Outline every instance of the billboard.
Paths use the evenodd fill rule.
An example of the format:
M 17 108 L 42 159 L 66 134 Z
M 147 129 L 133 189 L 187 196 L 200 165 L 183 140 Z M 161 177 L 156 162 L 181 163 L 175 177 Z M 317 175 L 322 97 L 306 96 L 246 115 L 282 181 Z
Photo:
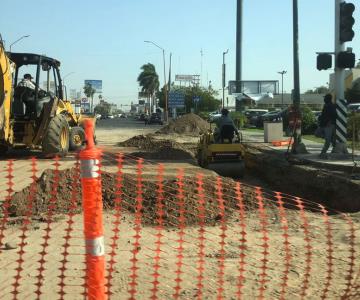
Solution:
M 92 86 L 96 91 L 96 93 L 102 93 L 102 80 L 85 80 L 84 83 L 85 85 L 89 85 L 88 84 Z
M 190 82 L 194 79 L 194 75 L 175 75 L 175 81 L 181 81 Z
M 229 95 L 243 93 L 248 95 L 257 94 L 264 94 L 268 93 L 277 94 L 278 90 L 278 81 L 276 80 L 272 80 L 254 81 L 247 80 L 243 81 L 229 81 L 228 85 L 229 91 Z

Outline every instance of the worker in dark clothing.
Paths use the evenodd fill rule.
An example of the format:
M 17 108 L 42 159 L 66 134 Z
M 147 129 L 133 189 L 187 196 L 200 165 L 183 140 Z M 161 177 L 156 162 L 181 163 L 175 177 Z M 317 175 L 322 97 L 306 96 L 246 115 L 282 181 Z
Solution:
M 221 142 L 224 138 L 228 138 L 233 135 L 234 131 L 239 137 L 239 132 L 230 116 L 228 116 L 229 111 L 227 109 L 223 108 L 221 112 L 221 117 L 216 120 L 217 129 L 216 127 L 215 130 L 214 137 L 216 142 Z M 229 136 L 225 137 L 221 135 L 224 134 L 224 127 L 231 128 L 232 126 L 232 131 L 230 128 Z M 233 138 L 230 138 L 230 143 L 232 139 Z
M 329 149 L 330 145 L 331 144 L 332 144 L 333 150 L 333 152 L 336 144 L 335 132 L 336 120 L 336 106 L 332 101 L 332 94 L 328 94 L 324 96 L 324 105 L 320 118 L 320 127 L 323 128 L 325 142 L 320 155 L 321 158 L 327 158 L 327 150 Z

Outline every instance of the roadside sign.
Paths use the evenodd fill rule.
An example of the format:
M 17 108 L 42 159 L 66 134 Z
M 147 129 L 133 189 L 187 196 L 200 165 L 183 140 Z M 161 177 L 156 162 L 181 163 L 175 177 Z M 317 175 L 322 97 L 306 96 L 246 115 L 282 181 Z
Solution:
M 196 103 L 200 102 L 201 99 L 200 96 L 194 96 L 193 99 L 194 102 Z
M 89 103 L 88 98 L 82 98 L 81 101 L 83 103 L 88 103 L 88 101 Z
M 172 91 L 170 92 L 169 93 L 169 107 L 176 108 L 183 108 L 185 105 L 185 96 L 182 92 L 178 91 Z

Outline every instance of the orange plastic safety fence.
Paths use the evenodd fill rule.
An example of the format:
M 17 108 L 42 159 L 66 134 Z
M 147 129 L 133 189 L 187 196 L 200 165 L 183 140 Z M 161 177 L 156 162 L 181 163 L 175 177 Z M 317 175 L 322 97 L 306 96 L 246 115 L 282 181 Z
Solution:
M 360 265 L 359 252 L 360 232 L 358 216 L 334 211 L 322 204 L 221 177 L 203 171 L 164 163 L 160 164 L 122 153 L 104 153 L 103 158 L 96 164 L 102 188 L 96 190 L 98 200 L 101 192 L 104 207 L 102 220 L 105 240 L 105 271 L 103 278 L 105 294 L 111 299 L 298 299 L 356 299 L 360 297 Z M 86 275 L 87 249 L 85 245 L 80 171 L 80 160 L 75 157 L 65 160 L 54 158 L 50 170 L 44 170 L 50 166 L 49 161 L 36 159 L 3 161 L 0 176 L 1 213 L 0 219 L 0 299 L 82 299 L 97 287 L 96 276 L 90 280 Z

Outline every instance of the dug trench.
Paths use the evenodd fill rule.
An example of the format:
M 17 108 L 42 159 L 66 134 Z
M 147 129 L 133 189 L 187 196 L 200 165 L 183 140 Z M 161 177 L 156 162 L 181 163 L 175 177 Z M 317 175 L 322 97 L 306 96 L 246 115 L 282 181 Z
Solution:
M 322 169 L 311 165 L 299 165 L 291 163 L 281 154 L 274 152 L 263 146 L 246 144 L 246 173 L 242 186 L 242 195 L 246 209 L 251 210 L 256 208 L 256 196 L 252 185 L 262 186 L 268 194 L 269 199 L 274 198 L 270 191 L 278 191 L 322 204 L 333 210 L 344 212 L 356 212 L 360 210 L 360 203 L 356 195 L 360 195 L 360 182 L 352 180 L 344 174 Z M 103 200 L 105 209 L 117 209 L 124 210 L 130 213 L 135 213 L 135 208 L 139 205 L 137 196 L 140 191 L 142 201 L 140 211 L 143 225 L 154 225 L 158 224 L 159 197 L 164 197 L 161 203 L 163 212 L 162 221 L 165 226 L 178 226 L 184 216 L 185 225 L 194 225 L 199 223 L 199 202 L 200 197 L 197 182 L 191 177 L 184 177 L 184 183 L 182 192 L 183 198 L 179 199 L 179 183 L 175 175 L 165 178 L 161 183 L 165 192 L 159 195 L 159 184 L 156 180 L 156 175 L 151 178 L 143 178 L 141 191 L 137 190 L 138 185 L 136 176 L 128 174 L 117 174 L 102 172 L 102 188 Z M 27 215 L 40 219 L 46 219 L 49 213 L 56 214 L 67 214 L 71 212 L 81 212 L 80 175 L 78 169 L 71 169 L 60 171 L 46 170 L 32 185 L 13 195 L 9 207 L 9 217 L 22 218 Z M 219 211 L 219 191 L 214 183 L 218 180 L 214 175 L 204 179 L 204 223 L 210 225 L 217 223 L 224 217 L 229 218 L 238 208 L 237 196 L 235 192 L 236 181 L 229 178 L 221 177 L 221 191 L 225 206 L 225 215 Z M 180 144 L 169 141 L 156 141 L 150 136 L 137 136 L 118 146 L 135 147 L 139 149 L 134 155 L 145 154 L 143 158 L 159 158 L 176 159 L 183 159 L 195 156 L 192 145 L 185 147 Z M 111 156 L 107 161 L 103 161 L 104 165 L 108 164 L 116 165 L 116 157 Z M 270 206 L 275 204 L 269 202 Z M 182 208 L 180 202 L 184 204 Z
M 305 161 L 295 160 L 288 160 L 283 153 L 275 152 L 264 146 L 260 146 L 255 144 L 246 144 L 246 159 L 247 173 L 252 176 L 258 177 L 269 185 L 274 190 L 293 195 L 321 204 L 336 211 L 351 213 L 360 211 L 360 181 L 351 179 L 349 171 L 329 169 L 324 165 L 322 167 Z

